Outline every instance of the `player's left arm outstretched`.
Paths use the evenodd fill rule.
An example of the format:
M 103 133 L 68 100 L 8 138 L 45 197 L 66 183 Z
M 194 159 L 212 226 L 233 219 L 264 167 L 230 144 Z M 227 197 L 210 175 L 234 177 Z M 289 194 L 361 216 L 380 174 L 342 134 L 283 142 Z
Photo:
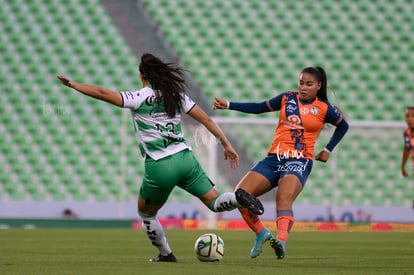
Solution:
M 76 90 L 81 93 L 94 98 L 107 102 L 119 107 L 123 107 L 122 105 L 123 103 L 121 93 L 107 89 L 99 86 L 87 84 L 80 83 L 71 81 L 68 77 L 62 75 L 58 75 L 57 77 L 63 85 L 67 86 Z

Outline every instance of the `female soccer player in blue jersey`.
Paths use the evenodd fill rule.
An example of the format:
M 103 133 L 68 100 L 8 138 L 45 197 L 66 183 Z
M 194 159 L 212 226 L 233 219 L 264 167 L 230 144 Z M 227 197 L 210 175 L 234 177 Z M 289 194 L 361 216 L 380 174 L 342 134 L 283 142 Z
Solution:
M 229 102 L 223 99 L 215 98 L 213 109 L 229 109 L 249 113 L 259 113 L 275 111 L 280 111 L 279 121 L 273 141 L 265 158 L 254 166 L 242 179 L 235 189 L 242 188 L 255 196 L 259 196 L 278 186 L 276 197 L 276 212 L 277 237 L 272 239 L 272 233 L 264 227 L 258 216 L 247 209 L 241 208 L 240 211 L 243 218 L 250 227 L 256 234 L 256 239 L 250 255 L 253 259 L 262 252 L 263 245 L 268 239 L 278 259 L 284 259 L 286 252 L 286 242 L 294 221 L 292 206 L 295 200 L 302 190 L 311 171 L 314 147 L 316 139 L 325 123 L 330 123 L 337 127 L 330 141 L 322 151 L 317 154 L 316 159 L 323 162 L 327 161 L 331 152 L 347 131 L 348 125 L 339 111 L 327 101 L 327 80 L 325 71 L 319 67 L 308 67 L 301 71 L 298 86 L 298 92 L 286 92 L 260 103 L 243 103 Z
M 145 171 L 138 199 L 138 212 L 142 219 L 142 225 L 153 245 L 159 249 L 159 255 L 149 261 L 158 262 L 173 262 L 177 261 L 170 248 L 163 229 L 157 218 L 158 211 L 164 204 L 175 186 L 182 188 L 198 198 L 211 210 L 217 212 L 234 209 L 240 207 L 245 207 L 258 214 L 263 214 L 263 207 L 259 200 L 243 190 L 239 190 L 235 193 L 228 192 L 220 194 L 209 179 L 194 156 L 189 145 L 185 141 L 181 121 L 181 114 L 186 113 L 206 127 L 215 137 L 219 139 L 224 149 L 224 157 L 230 161 L 230 166 L 235 168 L 238 164 L 238 155 L 222 131 L 185 93 L 185 84 L 183 69 L 171 63 L 165 63 L 158 58 L 150 54 L 143 54 L 139 67 L 139 73 L 143 88 L 139 90 L 118 92 L 109 90 L 98 86 L 74 82 L 62 75 L 57 76 L 61 83 L 91 97 L 102 100 L 117 106 L 130 109 L 140 150 L 145 159 Z

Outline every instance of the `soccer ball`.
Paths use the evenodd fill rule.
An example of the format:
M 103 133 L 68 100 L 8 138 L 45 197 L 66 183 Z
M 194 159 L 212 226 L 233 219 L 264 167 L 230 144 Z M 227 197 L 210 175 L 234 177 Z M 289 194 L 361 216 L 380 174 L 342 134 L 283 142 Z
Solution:
M 201 261 L 205 262 L 209 262 L 220 261 L 224 254 L 224 242 L 221 237 L 216 234 L 212 233 L 208 233 L 202 235 L 196 240 L 194 248 L 195 253 L 197 258 Z
M 212 233 L 202 234 L 196 241 L 195 244 L 194 249 L 196 256 L 200 261 L 205 262 L 209 262 L 220 261 L 224 254 L 224 242 L 221 237 L 216 234 Z

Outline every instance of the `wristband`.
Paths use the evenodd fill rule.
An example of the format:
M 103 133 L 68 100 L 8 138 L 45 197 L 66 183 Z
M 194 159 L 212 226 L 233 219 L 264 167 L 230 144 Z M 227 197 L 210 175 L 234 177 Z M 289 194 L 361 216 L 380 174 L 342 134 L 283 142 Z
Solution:
M 327 152 L 330 153 L 331 153 L 330 149 L 329 151 L 326 147 L 322 150 Z

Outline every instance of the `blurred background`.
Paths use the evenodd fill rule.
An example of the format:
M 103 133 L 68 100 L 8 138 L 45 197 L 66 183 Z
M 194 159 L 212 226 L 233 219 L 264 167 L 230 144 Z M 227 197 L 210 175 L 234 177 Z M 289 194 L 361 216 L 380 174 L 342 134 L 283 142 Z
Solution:
M 402 178 L 400 170 L 403 146 L 404 114 L 406 106 L 414 105 L 414 79 L 413 2 L 409 0 L 333 1 L 223 0 L 69 0 L 0 0 L 0 85 L 1 89 L 0 128 L 0 219 L 29 218 L 136 219 L 136 200 L 145 168 L 135 140 L 129 111 L 90 99 L 60 85 L 56 78 L 56 74 L 65 74 L 75 81 L 95 84 L 118 91 L 140 89 L 141 85 L 137 71 L 140 55 L 149 52 L 168 62 L 176 62 L 187 69 L 188 94 L 223 127 L 240 154 L 242 164 L 234 171 L 223 161 L 221 147 L 189 118 L 185 120 L 186 136 L 207 172 L 221 191 L 231 191 L 251 166 L 265 156 L 278 121 L 278 112 L 259 115 L 250 115 L 227 111 L 213 111 L 211 107 L 215 95 L 234 101 L 262 101 L 289 90 L 296 90 L 300 71 L 306 66 L 321 66 L 327 71 L 330 101 L 340 108 L 351 125 L 350 130 L 326 164 L 316 163 L 304 190 L 295 204 L 296 220 L 373 221 L 414 222 L 414 177 Z M 176 188 L 160 215 L 166 217 L 204 218 L 206 208 L 188 194 Z M 263 197 L 265 208 L 264 218 L 271 220 L 275 217 L 274 190 Z M 329 140 L 333 127 L 325 126 L 314 151 L 321 150 Z M 239 213 L 235 211 L 215 216 L 219 219 L 240 219 Z

